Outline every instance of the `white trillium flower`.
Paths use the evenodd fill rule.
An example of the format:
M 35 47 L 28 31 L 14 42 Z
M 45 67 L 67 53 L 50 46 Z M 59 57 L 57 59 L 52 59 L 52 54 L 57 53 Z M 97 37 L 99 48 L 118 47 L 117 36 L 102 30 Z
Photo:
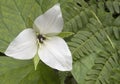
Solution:
M 32 28 L 28 28 L 22 31 L 10 44 L 5 52 L 6 55 L 10 57 L 12 57 L 16 59 L 20 59 L 24 60 L 29 59 L 35 58 L 34 57 L 36 54 L 36 52 L 41 60 L 42 61 L 49 66 L 55 69 L 63 71 L 70 71 L 72 68 L 72 58 L 71 53 L 65 41 L 61 38 L 57 36 L 55 35 L 57 35 L 62 31 L 63 27 L 63 20 L 61 11 L 60 6 L 61 5 L 57 4 L 55 5 L 42 15 L 38 17 L 37 18 L 34 22 L 34 26 L 32 30 Z

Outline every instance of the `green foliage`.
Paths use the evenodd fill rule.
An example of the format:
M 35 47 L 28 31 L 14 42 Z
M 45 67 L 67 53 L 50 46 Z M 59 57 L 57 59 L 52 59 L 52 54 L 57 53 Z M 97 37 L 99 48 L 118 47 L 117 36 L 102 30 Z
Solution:
M 33 63 L 31 60 L 27 61 L 26 59 L 26 61 L 22 61 L 13 59 L 6 57 L 0 57 L 0 83 L 3 84 L 51 84 L 49 83 L 54 84 L 59 84 L 59 80 L 57 78 L 58 76 L 53 70 L 46 66 L 41 62 L 40 62 L 38 67 L 36 71 L 34 68 Z
M 62 32 L 59 34 L 57 35 L 63 38 L 70 37 L 72 35 L 74 35 L 74 33 L 70 32 Z
M 70 5 L 74 6 L 75 9 L 71 8 L 64 8 L 66 16 L 65 17 L 65 24 L 64 31 L 69 31 L 77 33 L 71 38 L 71 39 L 68 43 L 70 47 L 73 57 L 74 60 L 72 73 L 75 79 L 77 80 L 78 84 L 110 84 L 108 83 L 114 84 L 115 80 L 115 78 L 113 81 L 110 80 L 112 75 L 111 75 L 114 68 L 120 66 L 119 59 L 119 55 L 117 54 L 119 50 L 120 42 L 120 26 L 119 28 L 120 22 L 118 8 L 120 5 L 117 7 L 115 4 L 120 3 L 117 1 L 109 1 L 103 2 L 105 1 L 99 1 L 91 0 L 87 2 L 80 0 L 75 2 L 77 3 L 77 5 L 74 3 L 67 3 Z M 118 77 L 116 79 L 119 79 L 119 75 Z M 69 12 L 67 11 L 71 11 L 71 13 Z M 67 14 L 68 12 L 69 14 L 69 15 Z
M 120 82 L 120 67 L 118 66 L 117 68 L 113 69 L 113 73 L 111 75 L 111 79 L 109 80 L 111 80 L 110 84 L 119 84 Z
M 34 71 L 34 67 L 32 62 L 30 61 L 20 61 L 11 59 L 7 57 L 1 57 L 0 60 L 0 73 L 3 75 L 0 75 L 0 83 L 5 84 L 6 84 L 6 80 L 8 80 L 7 82 L 11 81 L 11 84 L 19 84 L 16 82 L 21 81 L 18 83 L 22 84 L 26 84 L 26 80 L 28 84 L 39 84 L 37 83 L 44 84 L 59 84 L 59 80 L 62 84 L 71 84 L 68 82 L 64 82 L 67 80 L 72 80 L 74 81 L 70 83 L 72 84 L 76 84 L 75 81 L 76 80 L 78 84 L 119 84 L 120 82 L 120 1 L 118 0 L 31 0 L 27 1 L 23 0 L 0 0 L 0 52 L 4 52 L 7 47 L 12 40 L 24 29 L 28 27 L 32 27 L 33 22 L 35 18 L 43 13 L 48 9 L 58 2 L 61 3 L 61 7 L 64 20 L 64 27 L 63 32 L 67 32 L 69 33 L 61 33 L 60 36 L 63 37 L 67 37 L 67 39 L 66 39 L 72 53 L 73 59 L 73 70 L 71 71 L 72 75 L 68 72 L 59 72 L 54 73 L 54 70 L 52 70 L 40 62 L 36 71 Z M 70 78 L 71 76 L 75 77 L 71 79 Z M 75 33 L 73 34 L 69 32 L 71 32 Z M 56 74 L 56 73 L 60 75 L 56 75 Z M 14 83 L 12 82 L 15 81 Z

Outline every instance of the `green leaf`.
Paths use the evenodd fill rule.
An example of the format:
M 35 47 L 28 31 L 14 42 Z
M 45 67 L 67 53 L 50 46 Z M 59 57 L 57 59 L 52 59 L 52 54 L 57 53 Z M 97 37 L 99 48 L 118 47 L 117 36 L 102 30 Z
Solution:
M 119 7 L 119 2 L 115 1 L 114 0 L 113 5 L 115 10 L 118 14 L 120 12 Z
M 63 38 L 69 37 L 70 36 L 74 34 L 73 32 L 63 32 L 58 35 L 59 36 Z
M 115 12 L 114 11 L 113 6 L 111 1 L 107 1 L 106 4 L 111 13 Z
M 3 84 L 59 84 L 59 80 L 58 76 L 55 72 L 55 71 L 50 68 L 42 63 L 41 61 L 39 64 L 37 70 L 34 70 L 34 68 L 33 61 L 31 60 L 26 61 L 16 60 L 11 58 L 5 57 L 0 57 L 0 83 Z
M 36 0 L 31 0 L 27 1 L 21 0 L 17 1 L 19 0 L 0 0 L 0 19 L 1 17 L 0 22 L 0 45 L 1 43 L 0 50 L 2 52 L 4 52 L 10 42 L 24 29 L 28 27 L 30 27 L 32 27 L 32 24 L 31 24 L 28 26 L 27 20 L 28 21 L 30 19 L 32 20 L 37 16 L 42 13 L 40 8 L 38 4 L 34 1 Z M 36 10 L 40 9 L 39 10 L 39 11 Z M 32 13 L 36 12 L 35 13 L 35 14 Z
M 1 44 L 0 48 L 0 52 L 4 52 L 11 41 L 23 30 L 27 28 L 31 28 L 33 27 L 33 23 L 36 17 L 37 17 L 42 14 L 48 9 L 54 5 L 54 4 L 58 2 L 58 0 L 49 0 L 51 1 L 45 0 L 28 0 L 30 1 L 22 0 L 0 0 L 0 44 Z

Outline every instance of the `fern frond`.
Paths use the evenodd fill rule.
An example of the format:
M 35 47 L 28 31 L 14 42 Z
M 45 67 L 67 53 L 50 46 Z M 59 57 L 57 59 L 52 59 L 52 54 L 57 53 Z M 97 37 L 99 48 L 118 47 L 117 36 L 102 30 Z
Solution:
M 66 31 L 75 32 L 75 33 L 79 31 L 77 30 L 80 30 L 84 28 L 88 22 L 90 17 L 91 17 L 91 13 L 88 13 L 88 10 L 86 10 L 80 7 L 75 3 L 69 3 L 71 2 L 67 3 L 64 5 L 62 10 L 63 12 L 64 24 L 65 22 L 64 26 L 64 30 L 62 31 Z
M 110 80 L 110 84 L 120 84 L 120 67 L 114 69 Z
M 71 40 L 72 41 L 68 42 L 69 45 L 71 49 L 73 56 L 76 56 L 73 58 L 77 58 L 78 59 L 87 55 L 88 55 L 96 50 L 96 47 L 102 48 L 103 47 L 102 43 L 103 44 L 106 39 L 107 41 L 106 33 L 106 29 L 108 28 L 102 28 L 102 24 L 101 26 L 98 21 L 95 19 L 93 18 L 92 17 L 86 27 L 87 30 L 85 31 L 80 31 L 75 35 L 74 36 Z
M 70 31 L 74 31 L 76 33 L 71 39 L 68 43 L 70 47 L 73 57 L 74 61 L 72 74 L 76 79 L 78 83 L 79 84 L 106 84 L 111 83 L 110 78 L 113 68 L 116 68 L 119 64 L 118 60 L 119 58 L 117 52 L 118 50 L 120 53 L 120 47 L 118 47 L 120 44 L 120 27 L 119 29 L 120 23 L 120 18 L 118 15 L 115 19 L 113 16 L 113 14 L 112 12 L 110 13 L 107 11 L 105 6 L 106 2 L 100 1 L 94 5 L 92 3 L 88 5 L 90 10 L 87 10 L 87 13 L 86 10 L 88 8 L 81 9 L 79 14 L 81 14 L 81 12 L 84 12 L 84 16 L 85 14 L 87 19 L 86 21 L 82 20 L 80 15 L 77 16 L 80 17 L 76 22 L 75 18 L 72 19 L 74 23 L 71 23 L 67 22 L 71 25 L 69 27 L 67 26 L 63 28 L 69 28 Z M 79 23 L 83 25 L 81 26 L 72 26 L 77 24 Z M 80 75 L 84 76 L 83 77 L 82 79 Z M 93 5 L 94 9 L 90 9 L 92 8 Z M 93 61 L 94 63 L 94 64 L 92 63 Z M 88 66 L 86 65 L 89 64 Z M 92 62 L 91 60 L 92 58 Z M 77 30 L 79 31 L 76 31 Z M 97 60 L 94 60 L 95 59 Z
M 98 55 L 98 56 L 95 61 L 94 63 L 95 63 L 91 70 L 91 72 L 90 70 L 87 74 L 86 80 L 86 84 L 109 84 L 110 82 L 110 78 L 113 68 L 117 67 L 118 65 L 119 67 L 119 57 L 117 53 L 112 50 L 112 48 L 108 47 L 110 48 L 103 51 L 101 51 Z
M 78 59 L 87 55 L 91 53 L 95 50 L 95 46 L 97 46 L 101 47 L 101 44 L 100 43 L 94 35 L 92 35 L 92 33 L 85 31 L 80 31 L 70 40 L 72 41 L 68 43 L 72 52 L 72 54 L 74 57 L 74 59 Z

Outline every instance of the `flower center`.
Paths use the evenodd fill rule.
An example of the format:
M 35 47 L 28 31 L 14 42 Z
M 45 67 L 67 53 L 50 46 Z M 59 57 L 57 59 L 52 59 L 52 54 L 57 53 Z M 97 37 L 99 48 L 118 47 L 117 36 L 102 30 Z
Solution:
M 37 37 L 40 43 L 43 43 L 44 40 L 46 40 L 46 38 L 40 34 L 37 36 Z

